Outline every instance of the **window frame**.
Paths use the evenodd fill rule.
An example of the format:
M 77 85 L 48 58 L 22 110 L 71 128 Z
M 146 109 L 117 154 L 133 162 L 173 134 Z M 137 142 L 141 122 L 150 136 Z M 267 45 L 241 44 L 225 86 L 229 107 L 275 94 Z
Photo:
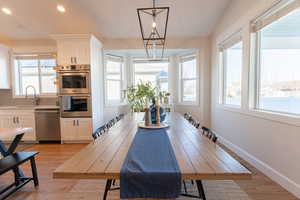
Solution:
M 295 10 L 300 8 L 300 2 L 295 1 L 291 0 L 287 0 L 280 3 L 272 7 L 265 13 L 250 22 L 251 32 L 250 42 L 252 51 L 251 54 L 253 55 L 251 59 L 252 65 L 251 65 L 253 69 L 252 74 L 250 71 L 250 78 L 252 75 L 252 81 L 250 87 L 252 87 L 254 91 L 250 92 L 249 98 L 249 103 L 248 108 L 249 106 L 250 111 L 260 113 L 269 116 L 273 116 L 296 117 L 300 117 L 300 112 L 299 114 L 281 111 L 272 110 L 259 107 L 261 103 L 260 101 L 261 87 L 261 67 L 262 69 L 261 60 L 261 31 L 262 29 L 279 20 L 283 17 L 287 15 Z
M 56 83 L 56 92 L 50 93 L 42 93 L 42 76 L 41 63 L 40 65 L 41 60 L 46 59 L 55 59 L 55 64 L 57 67 L 57 57 L 55 53 L 22 53 L 18 54 L 14 54 L 12 57 L 11 62 L 13 67 L 12 68 L 12 80 L 13 94 L 13 98 L 17 99 L 20 98 L 26 98 L 26 94 L 21 94 L 17 94 L 19 89 L 19 93 L 21 89 L 23 89 L 21 84 L 22 75 L 20 67 L 20 63 L 21 58 L 18 59 L 18 57 L 23 57 L 27 59 L 32 58 L 32 60 L 37 59 L 38 63 L 38 77 L 39 87 L 37 95 L 38 96 L 42 98 L 56 98 L 58 97 L 57 88 L 58 90 Z M 33 95 L 28 93 L 28 97 L 32 97 Z M 57 74 L 55 71 L 55 73 L 57 79 Z M 17 66 L 16 67 L 16 62 L 18 62 Z
M 219 45 L 220 49 L 219 50 L 219 69 L 220 69 L 219 73 L 219 77 L 221 80 L 221 84 L 219 84 L 220 88 L 219 103 L 220 104 L 227 107 L 231 107 L 233 108 L 240 109 L 242 108 L 243 94 L 242 96 L 243 90 L 243 85 L 242 87 L 243 81 L 243 72 L 244 68 L 243 64 L 244 56 L 244 42 L 242 38 L 242 34 L 239 30 L 238 32 L 234 34 Z M 240 76 L 241 80 L 241 98 L 240 105 L 238 105 L 226 103 L 226 99 L 227 81 L 227 50 L 234 46 L 235 45 L 240 43 L 241 42 L 242 44 L 242 53 L 241 72 Z
M 135 85 L 136 81 L 136 73 L 135 68 L 136 70 L 135 64 L 140 63 L 167 63 L 168 65 L 167 70 L 168 68 L 168 76 L 167 80 L 168 86 L 168 92 L 170 92 L 170 61 L 169 57 L 163 58 L 165 59 L 157 60 L 150 60 L 146 58 L 142 57 L 136 57 L 138 56 L 134 57 L 133 57 L 131 62 L 132 68 L 132 84 Z M 143 75 L 141 74 L 147 75 L 147 73 L 140 73 L 138 72 L 137 74 Z
M 199 67 L 198 54 L 196 53 L 191 53 L 193 54 L 180 55 L 179 58 L 178 67 L 179 65 L 179 83 L 178 87 L 179 95 L 179 104 L 184 105 L 199 105 Z M 192 81 L 190 80 L 195 80 L 196 82 L 196 97 L 195 101 L 185 101 L 183 98 L 184 91 L 183 90 L 185 81 Z M 186 62 L 193 60 L 195 59 L 196 63 L 196 76 L 192 78 L 183 78 L 183 63 Z
M 125 61 L 123 56 L 122 56 L 107 54 L 105 56 L 104 79 L 104 83 L 105 105 L 106 107 L 117 106 L 118 106 L 125 103 L 125 99 L 123 94 L 124 90 L 124 81 L 125 73 L 124 75 Z M 108 93 L 107 89 L 108 81 L 113 81 L 120 82 L 120 99 L 118 100 L 109 100 L 108 97 Z M 107 72 L 107 65 L 108 61 L 110 61 L 117 62 L 121 64 L 120 71 L 120 79 L 116 80 L 117 79 L 109 79 L 106 77 L 110 74 L 114 74 L 112 73 Z

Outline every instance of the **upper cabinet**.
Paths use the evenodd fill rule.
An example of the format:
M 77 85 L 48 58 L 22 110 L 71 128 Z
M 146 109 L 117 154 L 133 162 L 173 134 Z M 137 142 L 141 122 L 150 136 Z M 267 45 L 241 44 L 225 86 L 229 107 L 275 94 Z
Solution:
M 8 47 L 1 45 L 0 46 L 0 89 L 10 89 L 10 50 Z
M 58 65 L 66 65 L 85 64 L 90 64 L 91 60 L 90 55 L 91 54 L 90 49 L 90 35 L 52 35 L 52 36 L 57 42 L 57 59 Z

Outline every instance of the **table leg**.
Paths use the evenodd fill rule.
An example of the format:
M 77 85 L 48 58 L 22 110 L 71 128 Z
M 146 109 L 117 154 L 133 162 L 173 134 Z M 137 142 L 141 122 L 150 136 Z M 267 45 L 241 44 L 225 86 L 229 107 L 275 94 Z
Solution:
M 206 200 L 206 198 L 204 190 L 203 185 L 201 180 L 196 180 L 197 188 L 198 188 L 199 196 L 202 200 Z
M 103 196 L 103 200 L 106 200 L 107 194 L 111 187 L 112 181 L 113 180 L 109 179 L 106 181 L 105 191 Z
M 0 153 L 1 153 L 3 157 L 5 157 L 14 153 L 24 134 L 23 132 L 22 134 L 16 135 L 14 139 L 9 147 L 10 148 L 6 148 L 3 142 L 1 140 L 0 143 Z M 23 178 L 27 178 L 24 175 L 24 174 L 20 168 L 17 168 L 13 170 L 15 178 L 16 184 L 18 185 Z

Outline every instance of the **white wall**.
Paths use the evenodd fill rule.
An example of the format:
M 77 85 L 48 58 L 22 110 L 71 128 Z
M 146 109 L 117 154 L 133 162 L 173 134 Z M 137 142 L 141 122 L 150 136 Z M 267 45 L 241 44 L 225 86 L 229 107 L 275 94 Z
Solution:
M 211 127 L 221 137 L 220 141 L 230 148 L 274 180 L 293 193 L 300 198 L 300 161 L 299 157 L 300 153 L 299 143 L 300 139 L 300 135 L 299 118 L 276 117 L 272 115 L 256 112 L 252 112 L 248 108 L 248 74 L 250 67 L 250 47 L 249 22 L 275 2 L 275 0 L 233 0 L 231 5 L 216 28 L 212 40 L 212 88 Z M 242 28 L 244 47 L 243 60 L 243 81 L 242 86 L 243 94 L 242 109 L 229 109 L 218 104 L 218 63 L 217 44 L 241 28 Z

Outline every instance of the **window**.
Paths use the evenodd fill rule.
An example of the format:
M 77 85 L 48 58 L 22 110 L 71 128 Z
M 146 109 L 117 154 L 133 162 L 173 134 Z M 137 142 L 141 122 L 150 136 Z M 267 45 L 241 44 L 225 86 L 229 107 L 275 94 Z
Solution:
M 134 64 L 134 82 L 136 86 L 139 82 L 151 82 L 153 86 L 159 87 L 160 91 L 167 91 L 169 90 L 168 77 L 168 69 L 169 63 L 166 61 L 161 61 L 157 62 L 151 61 L 147 61 L 135 60 L 133 66 Z
M 56 66 L 56 58 L 52 55 L 19 55 L 15 56 L 15 96 L 24 96 L 26 93 L 26 87 L 30 85 L 36 89 L 36 93 L 42 96 L 43 95 L 47 96 L 48 95 L 56 95 L 56 87 L 55 83 L 56 79 L 56 71 L 52 68 Z M 28 94 L 33 94 L 33 90 L 28 88 Z
M 195 54 L 190 56 L 180 57 L 180 92 L 181 90 L 180 101 L 182 102 L 193 103 L 197 102 L 198 90 L 198 86 L 197 88 L 198 83 L 197 68 L 197 62 Z
M 277 11 L 254 25 L 254 29 L 256 44 L 256 76 L 255 107 L 257 109 L 270 111 L 274 112 L 294 114 L 300 114 L 300 58 L 299 60 L 300 52 L 300 14 L 299 1 L 297 7 L 294 6 L 297 4 L 291 4 L 284 8 Z M 269 20 L 276 16 L 275 20 Z
M 106 75 L 105 74 L 106 80 L 106 102 L 109 104 L 117 103 L 121 103 L 123 100 L 122 96 L 123 84 L 123 60 L 122 58 L 117 56 L 107 55 L 106 58 L 106 71 L 105 69 Z
M 241 106 L 241 97 L 242 65 L 242 56 L 243 58 L 242 51 L 242 41 L 239 41 L 241 37 L 238 37 L 238 42 L 232 42 L 233 40 L 227 45 L 225 44 L 223 47 L 222 54 L 223 72 L 223 92 L 222 90 L 223 96 L 222 103 L 226 105 Z

